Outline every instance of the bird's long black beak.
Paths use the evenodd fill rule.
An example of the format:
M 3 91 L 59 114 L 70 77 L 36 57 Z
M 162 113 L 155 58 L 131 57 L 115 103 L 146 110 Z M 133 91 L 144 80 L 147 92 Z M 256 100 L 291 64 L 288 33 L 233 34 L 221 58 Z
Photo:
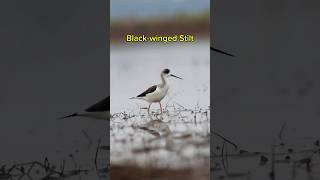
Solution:
M 76 113 L 73 114 L 61 117 L 57 118 L 59 119 L 63 119 L 77 116 L 79 115 Z
M 183 79 L 180 77 L 176 76 L 172 74 L 169 75 L 171 76 L 179 79 Z
M 231 54 L 221 50 L 217 49 L 213 47 L 210 47 L 210 49 L 219 53 L 224 54 L 229 56 L 233 56 L 231 57 L 235 56 Z

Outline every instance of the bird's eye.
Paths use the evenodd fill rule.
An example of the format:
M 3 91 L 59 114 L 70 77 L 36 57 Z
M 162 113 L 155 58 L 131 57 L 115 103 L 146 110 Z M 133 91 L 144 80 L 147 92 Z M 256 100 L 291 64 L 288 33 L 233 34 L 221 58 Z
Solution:
M 170 70 L 169 69 L 165 69 L 163 72 L 166 74 L 169 74 Z

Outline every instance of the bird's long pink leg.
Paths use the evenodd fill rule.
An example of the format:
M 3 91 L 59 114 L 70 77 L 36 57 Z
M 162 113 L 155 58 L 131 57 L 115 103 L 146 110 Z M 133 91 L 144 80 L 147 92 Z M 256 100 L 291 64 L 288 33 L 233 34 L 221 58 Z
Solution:
M 161 114 L 163 113 L 162 108 L 162 106 L 160 102 L 159 101 L 160 106 Z
M 149 104 L 148 111 L 148 115 L 150 112 L 149 113 L 150 109 L 151 104 Z

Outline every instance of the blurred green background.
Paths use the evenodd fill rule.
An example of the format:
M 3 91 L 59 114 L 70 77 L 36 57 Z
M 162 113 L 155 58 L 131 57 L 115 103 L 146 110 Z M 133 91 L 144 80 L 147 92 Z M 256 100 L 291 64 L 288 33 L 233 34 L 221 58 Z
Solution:
M 129 33 L 131 34 L 158 35 L 192 34 L 201 39 L 209 39 L 210 5 L 210 0 L 151 0 L 153 1 L 145 0 L 111 0 L 111 9 L 110 13 L 111 17 L 111 43 L 123 42 L 124 36 Z

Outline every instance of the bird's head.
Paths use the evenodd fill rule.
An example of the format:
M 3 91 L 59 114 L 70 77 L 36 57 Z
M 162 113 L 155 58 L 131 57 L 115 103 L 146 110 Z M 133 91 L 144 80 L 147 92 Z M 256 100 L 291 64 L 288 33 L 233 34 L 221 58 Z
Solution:
M 182 78 L 175 75 L 171 74 L 169 69 L 165 69 L 161 72 L 161 76 L 162 74 L 163 76 L 168 78 L 169 77 L 174 77 L 179 79 L 183 79 Z

